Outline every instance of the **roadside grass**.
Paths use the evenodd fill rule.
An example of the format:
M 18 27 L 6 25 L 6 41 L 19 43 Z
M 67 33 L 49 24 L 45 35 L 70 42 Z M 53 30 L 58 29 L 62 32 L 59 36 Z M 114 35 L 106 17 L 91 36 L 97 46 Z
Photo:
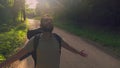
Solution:
M 113 52 L 113 54 L 120 58 L 120 53 L 119 55 L 120 51 L 120 35 L 118 34 L 114 34 L 111 32 L 103 30 L 99 30 L 95 29 L 96 30 L 86 27 L 87 28 L 81 27 L 79 27 L 74 24 L 73 24 L 70 22 L 57 22 L 53 23 L 56 24 L 54 25 L 65 30 L 71 33 L 79 36 L 86 39 L 91 40 L 98 43 L 99 44 L 103 47 L 107 48 L 109 51 Z
M 4 56 L 0 54 L 0 63 L 5 60 L 6 60 Z
M 1 30 L 0 35 L 0 61 L 4 60 L 12 55 L 16 53 L 18 47 L 23 46 L 26 39 L 26 30 L 27 32 L 26 28 L 26 24 L 24 23 L 21 23 L 17 24 L 18 25 L 11 27 L 13 28 L 6 27 L 8 26 L 4 27 L 6 26 L 0 28 L 5 28 L 9 29 L 9 31 L 7 30 L 8 31 L 4 31 L 2 32 Z

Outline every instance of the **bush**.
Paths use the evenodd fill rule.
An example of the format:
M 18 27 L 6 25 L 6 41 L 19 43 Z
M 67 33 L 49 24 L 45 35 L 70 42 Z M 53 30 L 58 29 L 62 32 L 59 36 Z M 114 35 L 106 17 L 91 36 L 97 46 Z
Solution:
M 25 24 L 21 24 L 16 27 L 11 29 L 10 31 L 6 32 L 0 34 L 0 43 L 1 41 L 0 46 L 0 54 L 1 54 L 7 58 L 8 57 L 16 52 L 16 48 L 20 46 L 21 45 L 23 45 L 26 37 L 26 33 L 25 35 L 26 31 L 26 27 Z
M 4 56 L 0 54 L 0 63 L 5 60 L 5 57 Z

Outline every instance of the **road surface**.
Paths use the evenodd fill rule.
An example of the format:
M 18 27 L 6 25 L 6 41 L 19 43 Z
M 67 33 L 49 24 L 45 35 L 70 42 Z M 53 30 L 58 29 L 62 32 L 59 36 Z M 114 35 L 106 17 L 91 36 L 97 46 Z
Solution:
M 86 58 L 82 57 L 79 55 L 72 53 L 67 50 L 63 48 L 62 49 L 61 57 L 60 68 L 120 68 L 120 61 L 107 54 L 98 48 L 87 42 L 83 40 L 79 37 L 71 34 L 65 31 L 58 28 L 55 28 L 54 31 L 56 33 L 62 37 L 68 44 L 69 42 L 69 45 L 79 50 L 85 50 L 85 51 L 88 55 L 88 57 Z M 33 68 L 34 66 L 33 59 L 31 57 L 31 56 L 26 59 L 20 62 L 19 60 L 18 63 L 19 64 L 16 64 L 15 68 Z M 29 29 L 32 29 L 30 30 L 37 28 L 39 28 L 39 21 L 35 20 L 29 19 Z

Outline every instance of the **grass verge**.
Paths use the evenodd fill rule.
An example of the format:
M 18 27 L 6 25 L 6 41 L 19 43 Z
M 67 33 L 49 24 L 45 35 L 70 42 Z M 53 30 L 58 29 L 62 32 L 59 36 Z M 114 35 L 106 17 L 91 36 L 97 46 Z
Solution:
M 9 31 L 0 32 L 0 61 L 4 60 L 8 57 L 9 57 L 15 53 L 17 51 L 16 48 L 23 45 L 26 39 L 26 24 L 24 23 L 20 23 L 18 24 L 12 28 L 9 28 L 9 30 Z M 8 27 L 2 27 L 4 28 L 8 28 Z
M 99 44 L 103 47 L 107 48 L 108 50 L 109 51 L 113 53 L 111 54 L 113 54 L 120 58 L 120 53 L 119 55 L 120 51 L 120 35 L 119 34 L 115 34 L 111 32 L 103 30 L 99 30 L 95 29 L 96 30 L 86 27 L 79 27 L 75 25 L 73 25 L 73 23 L 66 21 L 68 22 L 55 22 L 55 24 L 56 26 L 65 30 L 71 33 L 79 36 L 83 38 L 91 40 L 98 43 Z

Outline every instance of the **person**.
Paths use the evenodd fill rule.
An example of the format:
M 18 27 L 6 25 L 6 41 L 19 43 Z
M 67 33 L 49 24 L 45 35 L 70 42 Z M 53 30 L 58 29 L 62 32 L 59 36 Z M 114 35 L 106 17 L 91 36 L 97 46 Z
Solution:
M 36 28 L 38 29 L 30 30 L 28 28 L 27 35 L 27 39 L 29 39 L 36 35 L 37 34 L 38 34 L 42 33 L 42 28 Z M 50 18 L 48 19 L 52 21 L 52 20 L 50 16 L 51 15 L 45 14 L 47 15 L 43 15 Z
M 54 36 L 52 32 L 54 27 L 53 26 L 52 19 L 48 17 L 44 17 L 41 19 L 41 23 L 40 26 L 42 29 L 42 33 L 36 35 L 40 37 L 39 40 L 39 41 L 36 51 L 37 61 L 36 59 L 36 64 L 35 68 L 59 68 L 60 60 L 59 44 Z M 17 60 L 18 60 L 25 55 L 32 52 L 34 49 L 34 40 L 35 36 L 33 36 L 28 42 L 24 48 L 22 49 L 17 53 L 9 58 L 5 61 L 0 64 L 0 68 L 1 68 L 10 64 Z M 82 51 L 84 50 L 80 51 L 79 51 L 68 45 L 68 43 L 67 43 L 58 35 L 61 39 L 61 47 L 62 47 L 72 52 L 80 55 L 84 57 L 87 57 L 87 54 Z

